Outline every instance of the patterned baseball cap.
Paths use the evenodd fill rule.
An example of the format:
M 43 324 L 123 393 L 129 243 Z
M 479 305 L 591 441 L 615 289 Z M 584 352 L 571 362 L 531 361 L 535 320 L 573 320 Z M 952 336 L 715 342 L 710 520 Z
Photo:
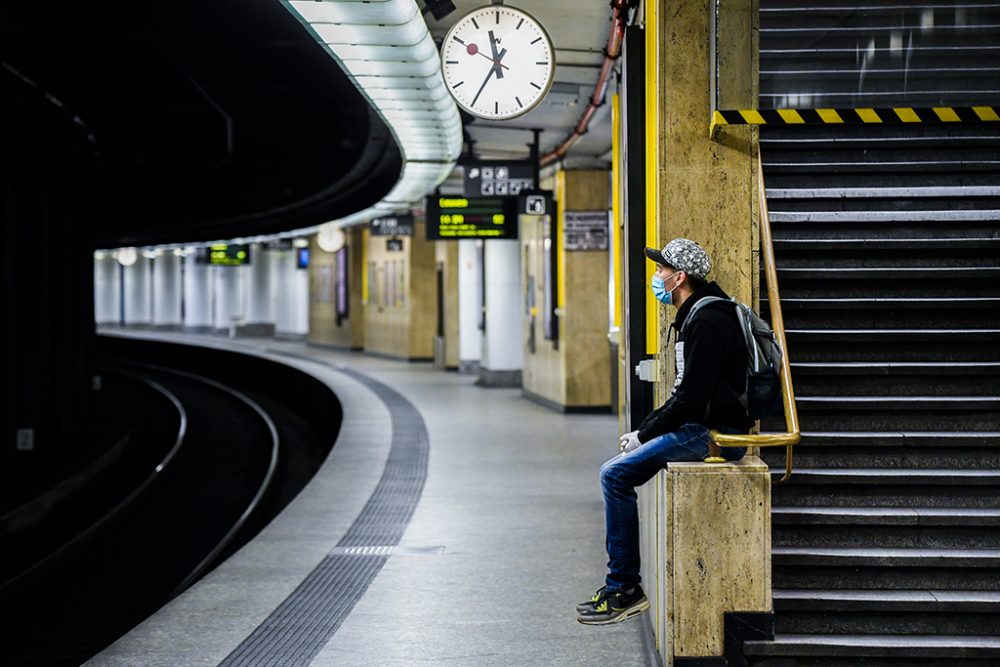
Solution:
M 711 268 L 711 261 L 706 251 L 698 244 L 690 239 L 678 238 L 669 242 L 662 250 L 646 247 L 644 252 L 649 259 L 658 263 L 664 264 L 698 278 L 705 279 Z

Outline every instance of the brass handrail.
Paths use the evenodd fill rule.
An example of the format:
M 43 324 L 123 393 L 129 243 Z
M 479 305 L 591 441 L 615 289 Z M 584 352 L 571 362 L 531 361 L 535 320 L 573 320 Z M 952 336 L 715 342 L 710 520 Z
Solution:
M 781 371 L 781 384 L 787 433 L 780 433 L 748 435 L 744 434 L 724 434 L 717 431 L 709 432 L 716 447 L 711 447 L 706 462 L 724 462 L 719 456 L 718 447 L 786 447 L 786 471 L 780 482 L 788 480 L 791 476 L 793 464 L 793 446 L 800 441 L 800 430 L 794 395 L 786 337 L 779 293 L 772 232 L 768 212 L 761 157 L 758 152 L 758 193 L 760 205 L 760 223 L 761 245 L 764 262 L 772 329 L 782 350 Z

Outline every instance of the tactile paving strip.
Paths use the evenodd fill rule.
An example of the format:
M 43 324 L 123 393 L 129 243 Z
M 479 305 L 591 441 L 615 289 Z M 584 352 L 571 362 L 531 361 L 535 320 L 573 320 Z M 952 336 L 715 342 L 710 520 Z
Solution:
M 428 456 L 428 435 L 421 415 L 412 404 L 388 386 L 347 368 L 337 368 L 373 391 L 387 406 L 392 420 L 392 438 L 390 452 L 381 478 L 365 506 L 339 543 L 284 601 L 221 663 L 219 667 L 304 667 L 309 664 L 337 631 L 380 570 L 399 541 L 412 516 L 425 482 Z M 378 549 L 364 549 L 377 544 Z

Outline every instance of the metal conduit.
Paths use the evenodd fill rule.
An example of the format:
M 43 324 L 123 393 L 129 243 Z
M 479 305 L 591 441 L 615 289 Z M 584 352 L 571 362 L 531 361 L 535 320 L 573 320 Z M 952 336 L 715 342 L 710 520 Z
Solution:
M 625 12 L 630 0 L 611 0 L 610 4 L 613 9 L 612 21 L 606 46 L 604 51 L 605 57 L 590 100 L 573 130 L 556 148 L 542 156 L 538 163 L 543 167 L 563 158 L 570 147 L 588 131 L 589 124 L 596 110 L 605 103 L 606 93 L 612 70 L 620 54 L 626 23 Z

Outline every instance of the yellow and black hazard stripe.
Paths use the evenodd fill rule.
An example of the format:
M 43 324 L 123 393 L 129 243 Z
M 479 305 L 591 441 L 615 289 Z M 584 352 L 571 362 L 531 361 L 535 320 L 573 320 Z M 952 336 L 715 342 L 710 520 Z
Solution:
M 858 124 L 964 123 L 1000 122 L 1000 106 L 966 106 L 962 107 L 927 107 L 849 108 L 785 109 L 718 110 L 713 112 L 712 129 L 724 125 L 777 125 Z

